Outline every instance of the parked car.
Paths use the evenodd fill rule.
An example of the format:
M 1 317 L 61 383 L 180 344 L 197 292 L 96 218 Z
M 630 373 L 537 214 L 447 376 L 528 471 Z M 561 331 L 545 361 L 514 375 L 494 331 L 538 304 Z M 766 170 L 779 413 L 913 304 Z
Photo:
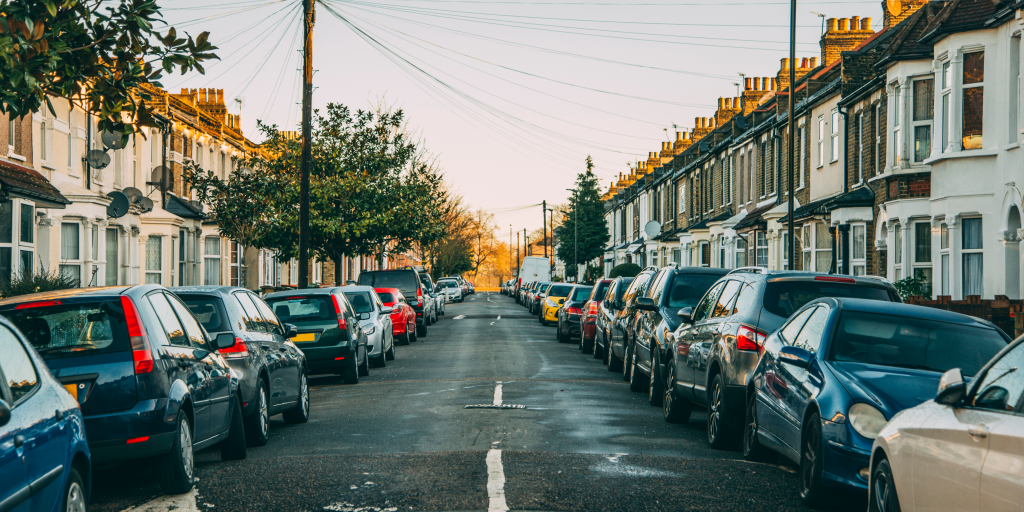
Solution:
M 887 303 L 866 299 L 824 298 L 810 302 L 765 341 L 762 357 L 749 381 L 743 447 L 747 460 L 770 461 L 778 453 L 800 465 L 801 497 L 810 505 L 820 504 L 830 488 L 867 491 L 872 443 L 888 420 L 907 408 L 917 406 L 932 394 L 944 372 L 960 365 L 974 373 L 1010 343 L 1010 338 L 989 322 L 964 315 L 920 306 Z M 934 458 L 932 466 L 950 466 L 950 455 L 931 454 L 924 444 L 916 453 L 923 461 Z M 917 424 L 912 432 L 900 437 L 920 438 Z M 928 510 L 935 506 L 918 507 L 907 510 Z M 962 488 L 948 496 L 964 494 Z M 962 461 L 963 452 L 955 457 Z
M 269 440 L 270 417 L 282 413 L 286 423 L 305 423 L 309 417 L 309 394 L 305 355 L 288 338 L 297 334 L 295 326 L 282 323 L 261 298 L 243 288 L 223 286 L 174 287 L 174 292 L 185 304 L 207 332 L 214 338 L 225 332 L 232 336 L 234 345 L 219 350 L 238 377 L 247 442 L 251 446 L 264 446 Z
M 78 404 L 72 393 L 78 393 L 77 384 L 62 385 L 48 370 L 43 360 L 8 320 L 0 320 L 0 476 L 0 509 L 15 511 L 85 511 L 89 498 L 92 473 L 89 448 L 86 441 L 84 419 Z
M 576 285 L 568 297 L 562 300 L 561 306 L 557 311 L 557 321 L 556 338 L 561 343 L 570 342 L 573 338 L 581 337 L 582 331 L 581 321 L 583 314 L 583 308 L 586 302 L 589 298 L 593 289 L 591 286 Z
M 613 278 L 603 299 L 598 303 L 598 313 L 595 328 L 596 333 L 594 351 L 595 358 L 603 359 L 605 366 L 610 365 L 610 356 L 609 345 L 611 324 L 621 306 L 623 296 L 634 278 L 630 277 Z
M 557 283 L 548 283 L 549 285 L 544 290 L 544 295 L 539 299 L 540 301 L 537 307 L 537 312 L 540 323 L 545 326 L 552 322 L 557 322 L 557 312 L 561 305 L 561 299 L 567 299 L 576 285 Z
M 424 323 L 426 326 L 433 325 L 437 320 L 439 315 L 437 295 L 434 291 L 433 287 L 421 282 L 421 289 L 424 299 Z
M 626 357 L 626 349 L 640 311 L 636 306 L 636 299 L 643 296 L 650 285 L 657 268 L 653 267 L 646 267 L 636 276 L 630 284 L 624 295 L 614 318 L 610 323 L 609 330 L 609 371 L 624 371 L 626 367 L 623 363 Z M 624 373 L 624 379 L 628 380 L 629 375 Z
M 630 389 L 634 391 L 647 391 L 649 404 L 661 407 L 664 393 L 664 362 L 669 359 L 666 337 L 680 326 L 681 322 L 677 314 L 681 308 L 694 307 L 717 280 L 728 273 L 727 269 L 699 267 L 666 267 L 654 276 L 644 295 L 635 299 L 638 311 L 634 332 L 630 337 L 626 352 L 624 371 L 630 383 Z
M 189 491 L 195 483 L 193 453 L 219 443 L 223 460 L 245 459 L 246 441 L 237 379 L 219 350 L 235 346 L 235 336 L 224 333 L 211 340 L 184 303 L 170 291 L 156 284 L 125 287 L 87 288 L 38 293 L 0 300 L 0 313 L 14 324 L 41 356 L 57 380 L 74 393 L 80 405 L 92 461 L 96 463 L 153 457 L 161 487 L 166 493 L 179 494 Z
M 760 358 L 766 336 L 775 331 L 791 316 L 809 302 L 820 297 L 859 298 L 888 302 L 901 302 L 893 285 L 877 278 L 840 276 L 796 271 L 773 271 L 757 267 L 735 269 L 708 291 L 695 308 L 682 308 L 679 313 L 682 323 L 672 336 L 672 359 L 667 361 L 666 389 L 663 409 L 666 420 L 672 422 L 687 422 L 693 403 L 708 406 L 707 425 L 708 443 L 716 449 L 730 448 L 738 444 L 745 411 L 747 383 Z
M 929 510 L 986 511 L 1002 512 L 1019 510 L 1024 499 L 1024 481 L 1021 477 L 1024 466 L 1024 425 L 1021 398 L 1024 393 L 1024 381 L 1017 372 L 1024 364 L 1024 337 L 1020 337 L 980 368 L 977 359 L 970 358 L 962 363 L 935 352 L 940 366 L 957 366 L 941 376 L 933 399 L 896 414 L 875 436 L 870 460 L 869 511 Z M 958 330 L 943 335 L 944 340 L 956 336 L 959 341 L 973 343 L 976 335 Z
M 547 282 L 541 282 L 536 284 L 530 295 L 528 307 L 530 314 L 539 314 L 541 313 L 545 298 L 548 296 L 548 289 L 555 283 Z
M 594 350 L 596 335 L 596 323 L 599 310 L 599 303 L 603 298 L 612 282 L 612 279 L 600 279 L 591 289 L 591 293 L 582 307 L 582 312 L 581 326 L 582 334 L 580 337 L 580 350 L 585 353 L 590 353 Z
M 375 367 L 386 367 L 386 360 L 393 360 L 395 356 L 392 322 L 390 315 L 394 311 L 392 307 L 386 306 L 373 288 L 361 286 L 354 286 L 345 288 L 345 295 L 352 307 L 359 320 L 367 339 L 367 356 L 371 365 Z
M 472 295 L 475 294 L 475 287 L 473 283 L 468 281 L 466 281 L 466 285 L 468 289 L 468 294 Z
M 412 342 L 416 341 L 415 326 L 415 312 L 408 304 L 406 299 L 397 288 L 377 288 L 375 290 L 381 299 L 384 306 L 393 308 L 391 315 L 393 339 L 397 340 L 398 344 L 404 345 L 408 345 Z
M 451 302 L 464 302 L 464 297 L 461 287 L 456 280 L 442 278 L 438 281 L 437 288 L 439 292 L 444 294 L 446 301 Z
M 398 288 L 407 299 L 417 314 L 417 337 L 423 337 L 427 335 L 427 326 L 425 314 L 428 310 L 428 295 L 424 293 L 418 273 L 413 267 L 406 267 L 401 269 L 373 271 L 366 271 L 359 274 L 358 284 L 375 288 Z
M 266 301 L 281 321 L 296 325 L 297 334 L 290 339 L 305 353 L 308 374 L 330 374 L 341 375 L 346 384 L 357 384 L 360 376 L 367 376 L 369 372 L 366 335 L 360 327 L 358 318 L 344 293 L 349 287 L 329 287 L 327 288 L 294 290 L 271 293 L 265 296 Z

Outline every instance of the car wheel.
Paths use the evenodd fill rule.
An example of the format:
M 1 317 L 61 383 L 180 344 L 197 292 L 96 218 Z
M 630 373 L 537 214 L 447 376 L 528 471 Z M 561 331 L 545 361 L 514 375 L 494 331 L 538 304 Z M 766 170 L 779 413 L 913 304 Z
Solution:
M 229 429 L 228 436 L 221 444 L 221 457 L 223 461 L 236 460 L 245 460 L 247 453 L 245 432 L 240 401 L 240 397 L 235 397 Z
M 814 507 L 821 503 L 825 491 L 822 482 L 822 454 L 821 427 L 820 415 L 813 413 L 807 421 L 803 430 L 803 438 L 801 450 L 800 469 L 801 497 L 808 506 Z
M 615 354 L 610 341 L 606 349 L 608 353 L 608 371 L 613 372 L 617 372 L 622 371 L 622 361 Z
M 159 458 L 157 465 L 160 485 L 165 494 L 184 494 L 193 488 L 195 480 L 194 471 L 194 456 L 192 446 L 192 433 L 188 418 L 184 411 L 178 411 L 176 434 L 170 450 Z
M 422 325 L 417 327 L 417 337 L 426 337 L 427 335 L 427 327 L 425 323 Z
M 869 512 L 901 512 L 897 491 L 893 478 L 891 467 L 889 462 L 886 458 L 882 458 L 876 466 L 872 474 L 871 481 L 871 485 L 869 489 Z
M 630 374 L 629 385 L 630 390 L 634 392 L 641 392 L 647 390 L 648 384 L 644 379 L 644 373 L 636 366 L 636 355 L 635 348 L 632 352 L 629 362 L 631 367 L 629 373 Z
M 372 367 L 377 368 L 381 368 L 386 367 L 386 356 L 383 351 L 379 356 L 375 357 L 372 362 Z
M 688 423 L 692 410 L 692 403 L 688 400 L 677 396 L 675 390 L 675 365 L 674 361 L 669 361 L 667 375 L 665 382 L 665 389 L 662 404 L 664 420 L 669 423 L 680 424 Z
M 385 353 L 385 359 L 388 360 L 394 360 L 395 358 L 395 343 L 394 339 L 392 339 L 392 343 L 390 347 Z
M 593 359 L 603 359 L 604 354 L 602 349 L 600 345 L 598 344 L 597 340 L 597 336 L 595 333 L 595 339 L 593 342 Z
M 651 376 L 648 380 L 648 401 L 651 406 L 660 407 L 664 398 L 664 381 L 660 375 L 657 352 L 657 348 L 652 348 Z
M 266 445 L 269 439 L 269 408 L 267 387 L 266 382 L 261 377 L 255 398 L 256 402 L 256 411 L 245 419 L 246 437 L 250 446 L 262 446 Z
M 540 313 L 539 317 L 539 321 L 542 326 L 547 326 L 549 325 L 545 318 L 544 317 L 543 313 Z
M 82 478 L 76 469 L 72 468 L 69 473 L 65 490 L 62 510 L 69 512 L 86 512 L 85 487 Z
M 744 459 L 748 461 L 755 462 L 769 463 L 774 462 L 777 458 L 776 454 L 761 444 L 758 434 L 759 430 L 757 420 L 757 397 L 756 392 L 752 392 L 746 407 L 742 451 Z
M 711 386 L 707 417 L 707 433 L 709 445 L 715 449 L 732 449 L 736 444 L 736 421 L 731 413 L 726 401 L 724 380 L 720 372 L 715 377 Z
M 359 380 L 359 372 L 354 364 L 346 368 L 345 368 L 342 374 L 343 382 L 346 384 L 358 384 Z
M 622 379 L 627 382 L 631 382 L 631 372 L 633 368 L 632 361 L 632 348 L 627 339 L 624 339 L 624 355 L 621 363 Z
M 303 372 L 300 377 L 299 398 L 297 406 L 283 413 L 283 418 L 286 423 L 293 424 L 297 424 L 306 423 L 309 418 L 309 394 L 307 373 Z
M 418 338 L 418 333 L 414 322 L 410 322 L 409 326 L 407 328 L 407 332 L 411 338 L 409 343 L 416 342 Z
M 358 368 L 358 372 L 360 377 L 364 377 L 369 375 L 369 361 L 370 357 L 365 348 L 363 350 L 363 359 L 362 364 L 360 364 Z

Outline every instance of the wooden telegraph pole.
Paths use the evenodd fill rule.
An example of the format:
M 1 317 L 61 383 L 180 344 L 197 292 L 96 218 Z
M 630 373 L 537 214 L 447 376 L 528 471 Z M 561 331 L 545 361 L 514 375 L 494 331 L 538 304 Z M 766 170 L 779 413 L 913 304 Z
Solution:
M 298 279 L 298 289 L 308 288 L 309 242 L 310 176 L 311 144 L 311 115 L 313 64 L 312 56 L 313 40 L 313 28 L 315 20 L 314 5 L 315 0 L 303 0 L 304 15 L 303 88 L 302 111 L 302 147 L 300 173 L 301 173 L 299 218 Z

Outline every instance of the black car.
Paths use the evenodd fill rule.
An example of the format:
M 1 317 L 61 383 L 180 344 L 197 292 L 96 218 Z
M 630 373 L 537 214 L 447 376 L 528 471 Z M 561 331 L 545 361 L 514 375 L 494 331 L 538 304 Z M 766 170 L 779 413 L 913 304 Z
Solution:
M 629 375 L 630 389 L 634 391 L 648 391 L 651 405 L 660 406 L 663 398 L 663 361 L 667 360 L 666 335 L 676 330 L 682 322 L 677 314 L 680 309 L 695 306 L 705 294 L 720 278 L 728 273 L 727 269 L 699 267 L 686 267 L 680 268 L 668 267 L 661 270 L 653 279 L 644 296 L 636 298 L 636 306 L 640 310 L 632 337 L 626 351 L 626 363 L 624 371 Z
M 170 291 L 158 285 L 74 289 L 24 295 L 0 301 L 0 313 L 18 327 L 40 355 L 60 383 L 73 390 L 80 405 L 93 463 L 153 457 L 162 490 L 173 495 L 190 491 L 195 481 L 193 453 L 219 443 L 223 460 L 246 458 L 246 443 L 238 385 L 230 367 L 218 350 L 235 346 L 235 336 L 224 333 L 211 340 L 187 306 Z
M 309 417 L 309 398 L 305 355 L 288 338 L 298 335 L 296 326 L 282 323 L 263 300 L 246 289 L 227 286 L 198 286 L 173 289 L 212 337 L 228 332 L 234 339 L 234 346 L 219 350 L 239 377 L 243 413 L 246 423 L 246 439 L 251 446 L 264 446 L 269 438 L 269 417 L 281 413 L 286 423 L 305 423 Z
M 311 374 L 332 374 L 341 375 L 347 384 L 357 384 L 360 376 L 368 376 L 369 370 L 366 335 L 351 305 L 346 298 L 344 287 L 324 288 L 277 292 L 266 295 L 266 300 L 280 321 L 296 325 L 296 332 L 291 341 L 300 347 L 306 358 L 307 372 Z
M 593 287 L 579 285 L 574 287 L 569 296 L 565 299 L 557 314 L 558 319 L 557 324 L 557 338 L 560 343 L 570 342 L 573 338 L 581 337 L 581 320 L 583 313 L 582 309 L 590 297 Z
M 767 335 L 779 329 L 790 316 L 809 302 L 822 297 L 855 298 L 894 302 L 901 302 L 893 284 L 877 278 L 841 276 L 797 271 L 773 271 L 757 267 L 735 269 L 712 287 L 695 307 L 680 309 L 681 326 L 671 335 L 665 361 L 666 381 L 662 408 L 667 422 L 687 422 L 693 403 L 708 406 L 707 427 L 709 444 L 714 448 L 730 448 L 738 444 L 745 413 L 747 383 L 761 356 Z
M 370 271 L 363 271 L 358 278 L 358 284 L 375 288 L 397 288 L 405 296 L 416 313 L 417 337 L 423 337 L 427 335 L 427 318 L 429 314 L 429 297 L 423 288 L 419 273 L 412 267 L 406 267 L 401 269 Z
M 602 299 L 598 305 L 598 314 L 596 322 L 596 331 L 594 345 L 594 358 L 602 359 L 605 366 L 610 364 L 608 347 L 610 338 L 610 326 L 615 317 L 620 306 L 625 292 L 634 278 L 630 277 L 619 277 L 613 279 Z
M 650 285 L 653 277 L 658 269 L 652 266 L 644 269 L 636 276 L 624 294 L 614 317 L 609 326 L 609 371 L 623 371 L 626 354 L 626 349 L 630 342 L 629 338 L 633 333 L 635 324 L 639 311 L 636 306 L 636 298 L 643 297 Z M 624 380 L 628 380 L 628 375 L 624 375 Z

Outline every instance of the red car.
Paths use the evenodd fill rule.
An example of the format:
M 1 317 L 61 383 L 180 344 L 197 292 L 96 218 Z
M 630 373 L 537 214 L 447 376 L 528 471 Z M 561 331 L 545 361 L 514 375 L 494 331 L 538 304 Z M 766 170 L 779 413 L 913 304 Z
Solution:
M 386 308 L 391 306 L 394 310 L 391 316 L 393 331 L 393 335 L 397 343 L 407 345 L 412 342 L 416 341 L 416 312 L 408 303 L 403 294 L 396 288 L 374 288 Z
M 580 349 L 585 353 L 592 353 L 595 347 L 596 331 L 596 322 L 599 311 L 599 303 L 603 298 L 613 280 L 611 279 L 600 279 L 594 286 L 588 301 L 584 304 L 582 322 L 582 334 L 580 344 Z

